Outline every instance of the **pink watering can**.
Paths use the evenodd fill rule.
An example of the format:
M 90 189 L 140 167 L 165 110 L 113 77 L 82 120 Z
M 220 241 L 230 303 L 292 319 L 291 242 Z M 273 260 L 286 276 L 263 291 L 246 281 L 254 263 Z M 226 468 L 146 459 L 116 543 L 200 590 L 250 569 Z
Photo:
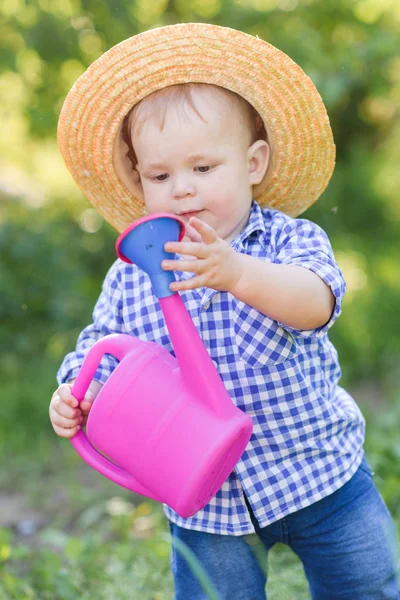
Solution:
M 159 266 L 164 258 L 174 258 L 173 254 L 165 252 L 164 243 L 182 238 L 184 234 L 184 222 L 174 216 L 164 212 L 137 220 L 121 234 L 117 242 L 117 254 L 123 261 L 134 263 L 148 273 L 161 306 L 175 352 L 176 358 L 155 342 L 140 340 L 128 334 L 113 334 L 100 339 L 90 348 L 72 389 L 72 393 L 78 401 L 82 400 L 104 354 L 111 354 L 120 361 L 96 397 L 88 418 L 86 432 L 80 430 L 71 440 L 75 449 L 90 466 L 116 483 L 137 493 L 167 504 L 182 517 L 190 517 L 206 505 L 217 492 L 237 464 L 250 438 L 252 431 L 252 419 L 233 404 L 213 363 L 179 295 L 169 290 L 169 284 L 175 280 L 173 273 L 165 271 Z

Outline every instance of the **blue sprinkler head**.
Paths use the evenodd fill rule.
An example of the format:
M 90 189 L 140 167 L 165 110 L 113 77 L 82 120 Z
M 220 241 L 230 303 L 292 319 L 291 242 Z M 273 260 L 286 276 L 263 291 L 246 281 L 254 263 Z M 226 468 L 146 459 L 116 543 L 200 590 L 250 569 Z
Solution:
M 161 263 L 164 259 L 175 259 L 175 254 L 164 251 L 164 245 L 169 241 L 179 241 L 183 238 L 185 231 L 185 226 L 183 221 L 174 215 L 167 213 L 158 213 L 141 218 L 128 227 L 119 237 L 116 243 L 117 256 L 126 262 L 135 264 L 149 275 L 155 295 L 159 298 L 164 298 L 175 293 L 169 289 L 169 285 L 175 280 L 174 272 L 162 270 Z

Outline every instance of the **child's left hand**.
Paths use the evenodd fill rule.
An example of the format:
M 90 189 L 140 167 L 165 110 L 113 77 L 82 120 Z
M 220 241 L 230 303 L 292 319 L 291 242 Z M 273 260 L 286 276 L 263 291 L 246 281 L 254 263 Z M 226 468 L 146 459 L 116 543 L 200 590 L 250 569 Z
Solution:
M 169 286 L 172 291 L 178 291 L 192 289 L 205 286 L 222 291 L 229 291 L 235 287 L 242 274 L 240 256 L 227 242 L 217 236 L 213 228 L 196 217 L 192 217 L 189 221 L 187 232 L 191 242 L 169 242 L 165 244 L 165 251 L 193 256 L 195 259 L 164 260 L 161 265 L 164 270 L 176 270 L 195 273 L 194 277 L 184 281 L 176 281 Z

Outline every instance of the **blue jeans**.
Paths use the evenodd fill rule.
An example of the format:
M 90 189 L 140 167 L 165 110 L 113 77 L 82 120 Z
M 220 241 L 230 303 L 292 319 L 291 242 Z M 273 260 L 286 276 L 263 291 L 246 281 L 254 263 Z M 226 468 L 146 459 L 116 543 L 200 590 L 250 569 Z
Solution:
M 329 496 L 264 528 L 260 528 L 249 506 L 250 514 L 258 536 L 267 552 L 277 542 L 286 543 L 303 562 L 312 600 L 367 600 L 400 599 L 400 592 L 396 578 L 397 564 L 397 547 L 395 527 L 390 515 L 374 483 L 369 465 L 364 458 L 357 472 L 344 486 Z M 171 535 L 183 541 L 192 551 L 205 569 L 221 600 L 265 600 L 266 564 L 261 568 L 254 553 L 245 536 L 219 535 L 184 529 L 170 522 Z M 206 600 L 207 596 L 180 553 L 173 547 L 171 557 L 171 566 L 175 587 L 175 600 Z

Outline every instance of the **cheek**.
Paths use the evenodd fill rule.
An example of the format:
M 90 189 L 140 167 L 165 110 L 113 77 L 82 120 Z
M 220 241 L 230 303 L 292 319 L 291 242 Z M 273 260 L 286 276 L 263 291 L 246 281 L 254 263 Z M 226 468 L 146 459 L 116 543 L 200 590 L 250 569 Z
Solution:
M 221 169 L 211 181 L 211 177 L 207 184 L 207 186 L 210 191 L 214 190 L 214 192 L 217 196 L 221 196 L 227 195 L 232 196 L 232 194 L 240 194 L 244 184 L 242 174 L 230 168 L 225 169 Z
M 227 180 L 224 180 L 220 182 L 214 182 L 212 186 L 208 189 L 207 198 L 207 205 L 211 208 L 213 213 L 217 216 L 228 218 L 232 213 L 239 202 L 240 192 L 236 186 Z
M 151 212 L 161 211 L 160 207 L 166 206 L 167 202 L 168 195 L 165 190 L 163 191 L 160 186 L 153 184 L 150 182 L 145 182 L 143 185 L 143 190 L 144 198 L 147 209 Z

